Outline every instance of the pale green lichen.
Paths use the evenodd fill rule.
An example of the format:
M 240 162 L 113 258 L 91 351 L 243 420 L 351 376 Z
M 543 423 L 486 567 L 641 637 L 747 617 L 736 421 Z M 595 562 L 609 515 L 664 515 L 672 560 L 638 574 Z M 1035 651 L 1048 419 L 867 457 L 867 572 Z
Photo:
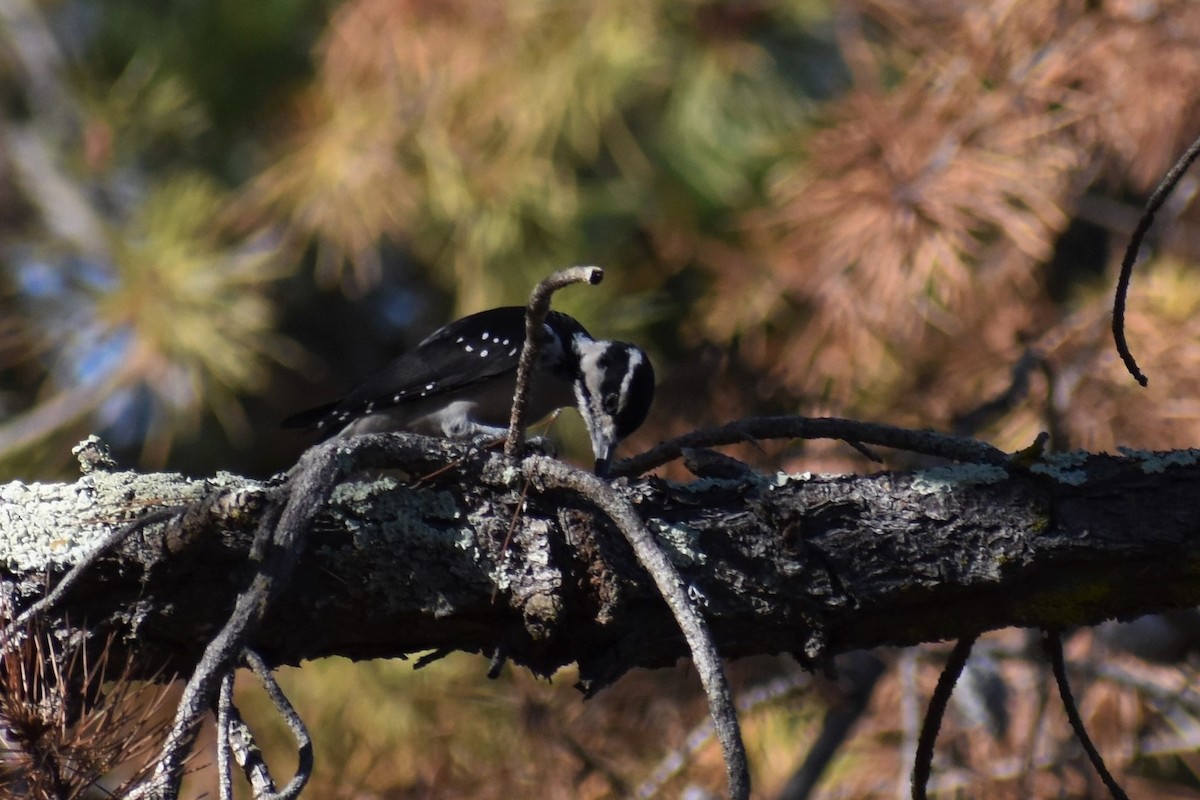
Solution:
M 126 472 L 116 473 L 97 471 L 83 476 L 73 484 L 11 483 L 0 486 L 0 561 L 16 572 L 30 572 L 73 565 L 94 549 L 122 520 L 134 498 L 152 497 L 163 504 L 182 504 L 195 499 L 203 493 L 203 484 L 188 480 L 174 473 L 141 476 Z
M 757 473 L 749 473 L 743 477 L 727 478 L 702 477 L 686 482 L 667 480 L 667 485 L 673 489 L 695 493 L 701 493 L 711 490 L 744 490 L 748 488 L 765 488 L 769 490 L 786 486 L 793 481 L 801 482 L 810 480 L 814 477 L 811 472 L 795 473 L 778 472 L 772 475 L 764 475 Z
M 917 493 L 927 495 L 945 492 L 964 486 L 992 484 L 1001 482 L 1007 479 L 1008 473 L 1003 467 L 984 464 L 960 464 L 949 466 L 942 466 L 916 472 L 913 476 L 911 486 Z
M 1074 451 L 1070 452 L 1042 454 L 1038 461 L 1029 467 L 1030 472 L 1048 477 L 1060 483 L 1075 486 L 1081 485 L 1086 482 L 1087 476 L 1086 470 L 1074 469 L 1086 464 L 1089 454 L 1085 451 Z
M 448 526 L 436 524 L 445 521 L 459 521 L 463 516 L 455 497 L 450 491 L 412 490 L 391 476 L 380 476 L 366 481 L 346 481 L 336 487 L 331 496 L 330 511 L 352 535 L 351 543 L 357 548 L 372 546 L 378 540 L 390 540 L 451 542 L 454 547 L 466 551 L 473 547 L 472 528 L 460 524 Z M 374 508 L 370 515 L 381 524 L 364 525 L 361 516 L 371 504 Z
M 811 480 L 813 476 L 812 472 L 794 473 L 790 473 L 779 471 L 771 478 L 776 487 L 783 487 L 793 481 L 804 482 Z
M 1141 469 L 1146 474 L 1155 474 L 1164 472 L 1169 466 L 1190 466 L 1200 462 L 1200 450 L 1192 449 L 1161 452 L 1148 451 L 1124 447 L 1119 447 L 1118 452 L 1127 458 L 1141 461 Z
M 368 500 L 378 494 L 391 493 L 399 487 L 398 480 L 389 476 L 382 476 L 369 481 L 351 480 L 343 482 L 335 487 L 330 497 L 330 505 L 346 505 L 353 506 Z
M 702 565 L 706 562 L 708 557 L 698 545 L 699 532 L 689 526 L 653 520 L 650 525 L 659 540 L 668 546 L 668 554 L 672 561 L 681 566 Z

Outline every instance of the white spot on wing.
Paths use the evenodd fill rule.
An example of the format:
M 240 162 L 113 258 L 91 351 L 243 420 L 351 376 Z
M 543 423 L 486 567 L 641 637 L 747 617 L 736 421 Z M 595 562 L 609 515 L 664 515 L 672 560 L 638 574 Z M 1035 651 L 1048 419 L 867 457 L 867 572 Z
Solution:
M 489 351 L 487 349 L 483 349 L 480 353 L 481 358 L 485 358 L 489 355 Z
M 474 349 L 472 345 L 465 345 L 465 351 L 469 353 L 474 351 Z

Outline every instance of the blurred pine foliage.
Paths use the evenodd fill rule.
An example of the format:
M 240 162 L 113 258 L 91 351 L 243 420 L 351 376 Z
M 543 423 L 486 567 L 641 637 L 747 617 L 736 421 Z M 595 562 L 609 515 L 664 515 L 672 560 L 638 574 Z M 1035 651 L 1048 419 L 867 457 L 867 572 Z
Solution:
M 1013 450 L 1050 429 L 1056 447 L 1184 447 L 1200 439 L 1199 375 L 1196 178 L 1189 176 L 1159 220 L 1130 295 L 1129 339 L 1152 383 L 1142 391 L 1121 368 L 1107 334 L 1114 268 L 1146 195 L 1200 128 L 1200 16 L 1188 0 L 959 3 L 916 0 L 603 0 L 259 0 L 255 3 L 103 0 L 0 0 L 0 475 L 24 480 L 70 475 L 69 446 L 90 431 L 114 443 L 123 463 L 204 473 L 222 469 L 264 475 L 288 466 L 306 443 L 275 430 L 285 414 L 329 398 L 453 315 L 523 300 L 535 280 L 568 263 L 602 263 L 610 276 L 601 289 L 564 292 L 557 301 L 600 334 L 637 340 L 653 352 L 661 381 L 658 407 L 631 446 L 748 413 L 829 413 L 977 433 Z M 442 797 L 472 761 L 460 755 L 391 775 L 397 783 L 321 796 Z M 742 452 L 757 462 L 811 470 L 860 466 L 844 447 L 811 445 Z M 614 756 L 631 784 L 662 755 L 660 735 L 617 726 L 643 752 Z M 471 796 L 528 795 L 499 772 L 504 750 L 474 742 L 490 787 Z M 577 753 L 562 762 L 606 787 L 587 797 L 618 791 Z M 715 761 L 702 774 L 719 783 Z

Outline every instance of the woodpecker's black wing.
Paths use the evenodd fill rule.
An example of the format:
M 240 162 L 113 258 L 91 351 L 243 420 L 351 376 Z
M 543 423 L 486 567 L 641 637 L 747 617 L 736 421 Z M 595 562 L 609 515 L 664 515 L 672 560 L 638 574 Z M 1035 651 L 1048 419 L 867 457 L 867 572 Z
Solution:
M 525 339 L 525 307 L 497 308 L 467 316 L 442 327 L 339 400 L 289 417 L 282 423 L 284 427 L 329 427 L 340 429 L 356 419 L 399 405 L 455 391 L 508 372 L 515 371 Z M 564 348 L 567 344 L 564 338 L 586 330 L 572 317 L 551 311 L 546 325 Z

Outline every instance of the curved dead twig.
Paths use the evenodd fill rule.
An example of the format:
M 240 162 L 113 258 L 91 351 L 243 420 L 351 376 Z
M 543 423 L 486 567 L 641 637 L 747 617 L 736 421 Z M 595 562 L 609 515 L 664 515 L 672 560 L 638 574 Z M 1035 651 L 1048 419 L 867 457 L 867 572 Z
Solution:
M 691 650 L 693 661 L 708 699 L 710 714 L 725 757 L 731 800 L 747 800 L 751 791 L 748 761 L 732 696 L 719 654 L 706 621 L 689 595 L 682 579 L 667 555 L 646 527 L 629 502 L 618 496 L 609 484 L 594 475 L 542 456 L 532 456 L 521 462 L 526 476 L 538 487 L 565 488 L 578 493 L 600 508 L 615 524 L 629 543 L 638 560 L 651 576 L 679 625 Z
M 1043 632 L 1043 646 L 1047 654 L 1062 702 L 1072 729 L 1101 780 L 1115 800 L 1128 800 L 1128 796 L 1116 781 L 1105 765 L 1102 757 L 1087 733 L 1073 696 L 1067 676 L 1060 631 L 1048 630 Z
M 222 630 L 211 640 L 186 685 L 154 776 L 130 796 L 137 799 L 174 797 L 178 792 L 183 763 L 208 708 L 213 704 L 225 675 L 232 671 L 246 644 L 262 620 L 273 599 L 285 588 L 303 550 L 308 531 L 342 477 L 360 466 L 369 466 L 370 460 L 422 453 L 419 443 L 425 438 L 386 434 L 360 436 L 349 441 L 331 440 L 315 446 L 303 454 L 284 488 L 287 497 L 282 507 L 268 508 L 260 523 L 250 556 L 261 565 L 248 587 L 239 594 L 233 611 Z
M 765 439 L 836 439 L 859 445 L 876 445 L 966 462 L 1001 465 L 1007 463 L 1008 455 L 992 445 L 973 439 L 943 434 L 928 430 L 912 430 L 876 423 L 870 423 L 838 418 L 813 418 L 794 416 L 772 416 L 747 418 L 716 427 L 697 430 L 662 443 L 645 452 L 617 463 L 610 472 L 614 477 L 638 475 L 679 458 L 685 449 L 733 444 Z
M 554 273 L 539 283 L 531 293 L 526 310 L 526 330 L 525 341 L 519 358 L 509 430 L 505 447 L 505 455 L 515 460 L 523 454 L 525 426 L 532 377 L 541 343 L 541 329 L 550 307 L 552 294 L 562 288 L 577 283 L 599 284 L 603 280 L 604 270 L 595 266 L 575 266 Z
M 973 634 L 958 640 L 953 649 L 931 697 L 915 752 L 912 776 L 912 796 L 914 800 L 927 800 L 927 787 L 931 773 L 934 748 L 944 714 L 956 684 L 966 664 L 978 634 Z
M 1114 299 L 1112 329 L 1116 348 L 1130 374 L 1143 386 L 1148 386 L 1148 379 L 1140 369 L 1128 346 L 1124 328 L 1127 297 L 1133 269 L 1143 240 L 1153 224 L 1155 216 L 1187 170 L 1200 154 L 1200 138 L 1197 138 L 1173 166 L 1152 194 L 1127 246 L 1123 259 Z
M 245 662 L 257 676 L 275 707 L 296 740 L 298 764 L 294 776 L 284 788 L 278 792 L 264 792 L 256 795 L 257 800 L 295 800 L 311 778 L 314 761 L 312 740 L 303 721 L 297 713 L 272 675 L 270 669 L 259 655 L 248 647 L 242 652 Z

